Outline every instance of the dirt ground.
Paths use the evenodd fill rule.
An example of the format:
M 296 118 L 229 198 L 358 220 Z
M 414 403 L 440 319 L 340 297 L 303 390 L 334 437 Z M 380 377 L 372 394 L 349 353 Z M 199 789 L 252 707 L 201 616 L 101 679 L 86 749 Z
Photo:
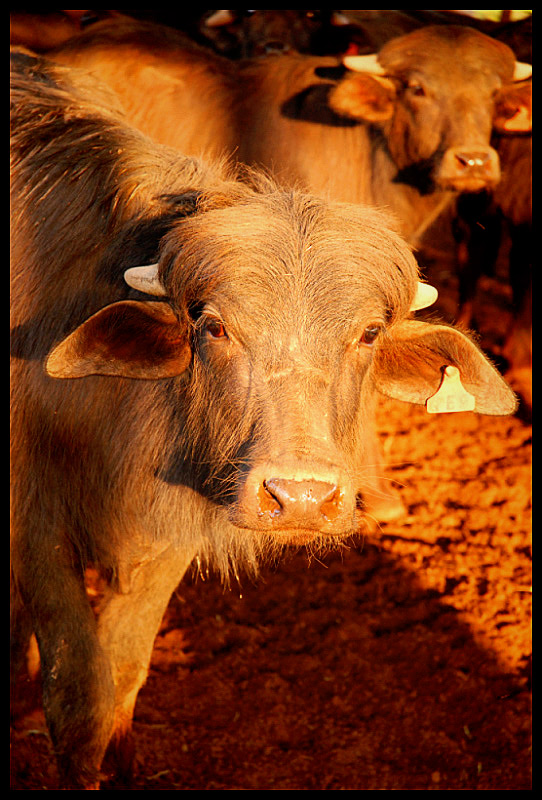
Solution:
M 425 409 L 383 399 L 378 417 L 390 475 L 408 509 L 405 518 L 373 528 L 328 557 L 310 560 L 304 550 L 290 553 L 279 565 L 264 568 L 257 584 L 246 579 L 226 590 L 215 577 L 186 577 L 173 597 L 156 642 L 150 674 L 137 702 L 134 725 L 138 771 L 130 790 L 398 790 L 530 790 L 531 516 L 531 426 L 522 417 L 485 417 L 470 413 L 427 415 Z M 55 789 L 55 765 L 41 710 L 36 709 L 13 722 L 11 774 L 13 791 Z M 499 276 L 481 280 L 478 319 L 485 349 L 497 348 L 507 321 L 509 289 Z M 453 315 L 456 284 L 447 264 L 432 264 L 428 274 L 440 288 L 439 311 L 444 318 Z

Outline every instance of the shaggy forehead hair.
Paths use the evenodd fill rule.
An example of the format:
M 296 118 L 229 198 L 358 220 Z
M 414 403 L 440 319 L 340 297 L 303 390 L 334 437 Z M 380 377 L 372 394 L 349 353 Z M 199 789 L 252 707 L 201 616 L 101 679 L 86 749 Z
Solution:
M 215 294 L 246 293 L 255 299 L 262 293 L 278 292 L 281 301 L 300 294 L 307 302 L 328 302 L 342 296 L 353 300 L 375 296 L 384 303 L 391 319 L 406 313 L 414 295 L 418 272 L 417 264 L 408 246 L 394 229 L 394 222 L 382 212 L 373 208 L 327 201 L 295 192 L 281 190 L 265 182 L 266 191 L 239 190 L 237 196 L 204 196 L 199 199 L 199 214 L 179 221 L 167 239 L 163 253 L 161 275 L 172 296 L 182 306 L 207 300 Z

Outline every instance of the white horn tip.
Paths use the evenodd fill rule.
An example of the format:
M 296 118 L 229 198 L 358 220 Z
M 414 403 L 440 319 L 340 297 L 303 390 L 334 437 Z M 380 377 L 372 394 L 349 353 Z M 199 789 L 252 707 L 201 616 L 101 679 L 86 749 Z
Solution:
M 154 264 L 146 266 L 130 268 L 124 272 L 124 279 L 127 284 L 133 288 L 144 293 L 159 296 L 165 296 L 166 293 L 158 278 L 158 264 Z
M 378 61 L 378 56 L 375 52 L 371 54 L 361 55 L 347 55 L 342 58 L 342 62 L 345 67 L 353 71 L 360 72 L 366 72 L 377 75 L 384 76 L 386 73 Z
M 524 62 L 516 62 L 515 65 L 514 77 L 513 80 L 517 82 L 521 81 L 526 80 L 532 76 L 532 65 Z
M 412 311 L 423 309 L 433 304 L 437 300 L 438 292 L 436 288 L 429 284 L 418 282 L 418 285 L 415 297 L 410 309 Z
M 337 11 L 334 11 L 331 15 L 331 24 L 337 26 L 346 26 L 350 24 L 350 20 L 347 15 L 344 14 Z
M 212 14 L 204 21 L 204 25 L 208 27 L 220 27 L 231 24 L 235 21 L 236 17 L 231 10 L 218 10 Z

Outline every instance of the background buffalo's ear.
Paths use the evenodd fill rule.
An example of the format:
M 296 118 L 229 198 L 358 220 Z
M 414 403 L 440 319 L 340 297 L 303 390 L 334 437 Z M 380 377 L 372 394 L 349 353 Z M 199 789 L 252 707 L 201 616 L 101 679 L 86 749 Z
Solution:
M 395 91 L 393 83 L 388 78 L 362 73 L 347 73 L 344 79 L 339 82 L 331 91 L 329 95 L 329 105 L 335 112 L 352 118 L 369 122 L 382 122 L 391 118 L 394 109 Z
M 508 85 L 502 88 L 495 101 L 495 109 L 493 121 L 493 126 L 496 131 L 502 133 L 530 133 L 532 129 L 532 83 L 528 82 Z
M 105 307 L 88 319 L 53 349 L 46 361 L 46 371 L 53 378 L 77 378 L 92 375 L 101 375 L 145 379 L 169 378 L 182 374 L 190 363 L 191 353 L 188 337 L 168 304 L 160 302 L 121 301 Z
M 375 352 L 372 365 L 374 380 L 378 390 L 389 397 L 417 404 L 423 404 L 438 391 L 443 375 L 443 367 L 449 365 L 458 368 L 462 385 L 475 399 L 475 411 L 486 414 L 503 415 L 514 413 L 518 405 L 514 393 L 481 351 L 462 333 L 456 329 L 442 325 L 437 325 L 414 320 L 408 320 L 397 325 L 383 341 Z

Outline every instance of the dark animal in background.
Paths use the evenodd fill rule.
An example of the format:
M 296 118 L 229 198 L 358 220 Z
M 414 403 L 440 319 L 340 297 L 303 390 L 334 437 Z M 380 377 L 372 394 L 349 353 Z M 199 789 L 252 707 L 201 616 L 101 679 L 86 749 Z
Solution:
M 499 157 L 490 143 L 496 97 L 531 68 L 517 63 L 510 48 L 470 28 L 449 26 L 423 28 L 386 43 L 375 57 L 351 57 L 346 63 L 363 72 L 347 71 L 338 59 L 291 54 L 234 62 L 186 42 L 184 35 L 163 26 L 128 21 L 98 24 L 49 55 L 56 60 L 88 68 L 117 91 L 132 123 L 153 138 L 189 154 L 230 155 L 242 162 L 270 169 L 285 185 L 298 185 L 320 195 L 350 202 L 370 203 L 392 208 L 409 240 L 416 242 L 456 194 L 495 186 L 500 177 Z
M 532 190 L 532 138 L 530 132 L 531 125 L 532 87 L 530 82 L 518 86 L 507 93 L 501 106 L 497 107 L 500 135 L 494 137 L 494 145 L 500 156 L 501 166 L 501 180 L 493 190 L 462 197 L 458 202 L 458 218 L 456 222 L 456 236 L 461 245 L 459 257 L 459 321 L 465 325 L 470 325 L 472 317 L 472 302 L 476 284 L 481 274 L 491 272 L 501 240 L 501 231 L 503 222 L 508 224 L 512 244 L 510 278 L 513 291 L 515 308 L 520 308 L 530 281 L 531 264 Z
M 145 680 L 155 636 L 171 594 L 192 561 L 208 561 L 224 574 L 257 569 L 258 561 L 294 542 L 314 549 L 332 546 L 359 529 L 363 514 L 358 497 L 375 491 L 373 403 L 376 391 L 421 405 L 437 392 L 445 365 L 457 368 L 478 412 L 512 414 L 516 405 L 512 392 L 478 349 L 460 331 L 412 319 L 411 310 L 429 303 L 410 249 L 378 210 L 336 203 L 281 188 L 257 174 L 235 181 L 219 166 L 207 166 L 152 142 L 125 124 L 112 98 L 85 75 L 17 53 L 12 66 L 12 391 L 12 551 L 14 664 L 32 631 L 39 645 L 45 712 L 64 789 L 97 789 L 102 767 L 129 774 L 133 750 L 130 741 L 131 718 L 139 689 Z M 96 619 L 85 590 L 84 572 L 91 565 L 106 583 Z
M 508 247 L 508 280 L 511 290 L 511 322 L 502 346 L 503 368 L 524 403 L 523 413 L 530 414 L 532 406 L 532 339 L 531 335 L 532 323 L 532 135 L 523 131 L 531 125 L 532 87 L 530 83 L 520 84 L 509 91 L 497 109 L 502 133 L 494 136 L 493 143 L 501 160 L 501 180 L 494 190 L 459 197 L 454 224 L 454 233 L 457 244 L 457 269 L 459 289 L 459 305 L 457 321 L 461 326 L 476 327 L 476 291 L 481 275 L 494 275 L 501 247 Z
M 348 19 L 337 10 L 221 10 L 204 14 L 199 21 L 198 30 L 203 42 L 212 46 L 215 51 L 230 58 L 241 58 L 265 56 L 276 53 L 285 53 L 293 50 L 302 53 L 326 53 L 328 47 L 336 47 L 343 39 L 338 32 L 343 26 L 348 25 Z

